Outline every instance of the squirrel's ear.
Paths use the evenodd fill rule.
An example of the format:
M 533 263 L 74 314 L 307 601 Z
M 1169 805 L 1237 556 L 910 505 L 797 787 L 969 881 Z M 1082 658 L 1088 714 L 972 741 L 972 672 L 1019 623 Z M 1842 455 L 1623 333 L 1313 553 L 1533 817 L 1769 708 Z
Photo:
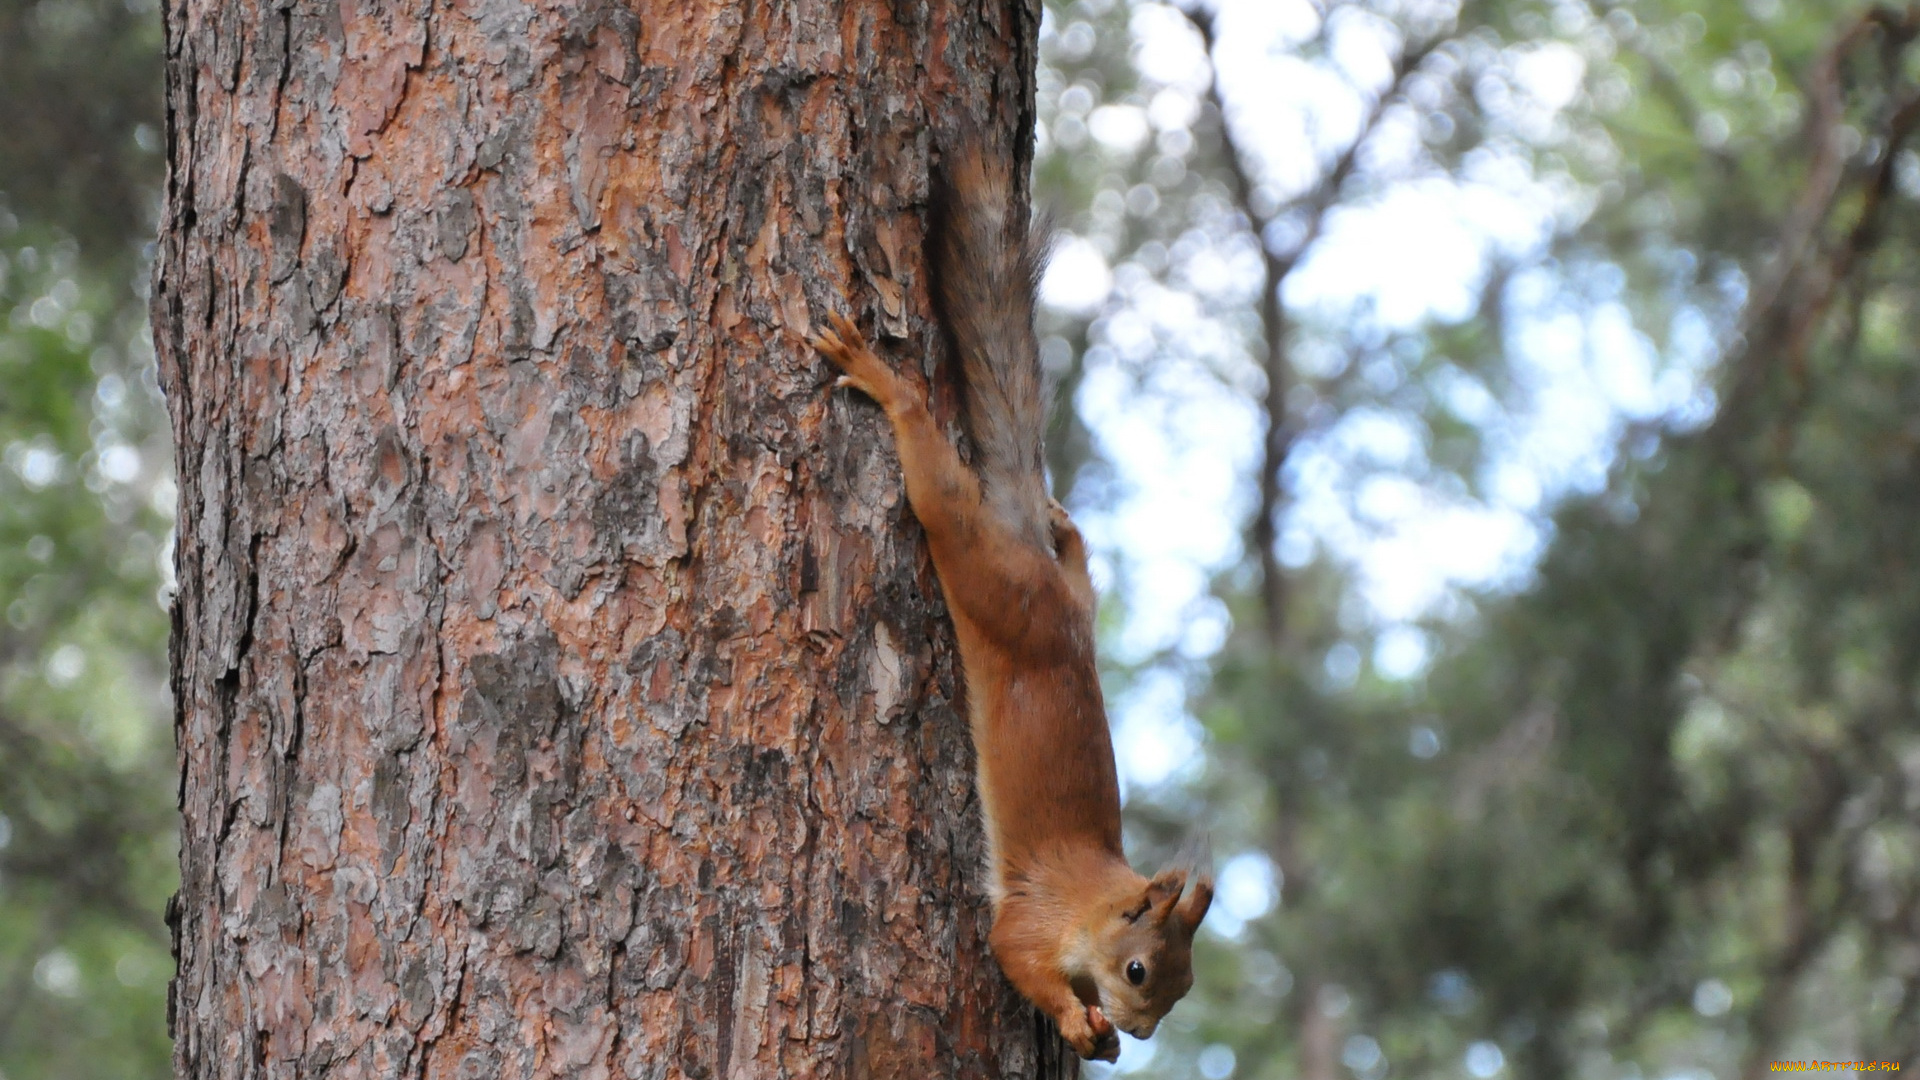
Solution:
M 1185 867 L 1162 870 L 1148 885 L 1145 891 L 1145 897 L 1155 923 L 1164 922 L 1183 892 L 1188 873 Z
M 1174 913 L 1186 928 L 1189 934 L 1195 932 L 1209 909 L 1213 898 L 1214 891 L 1211 879 L 1203 876 L 1196 880 L 1192 889 L 1175 909 Z

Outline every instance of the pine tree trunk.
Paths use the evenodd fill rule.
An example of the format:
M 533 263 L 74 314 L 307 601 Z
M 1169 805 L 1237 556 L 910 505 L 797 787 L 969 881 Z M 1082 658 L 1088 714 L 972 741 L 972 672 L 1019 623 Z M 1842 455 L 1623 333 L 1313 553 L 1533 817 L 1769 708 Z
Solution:
M 852 312 L 901 357 L 933 354 L 920 250 L 932 131 L 969 115 L 1027 155 L 1037 4 L 892 4 L 882 1 L 393 4 L 169 0 L 167 21 L 170 174 L 154 295 L 154 333 L 178 444 L 180 507 L 173 657 L 184 822 L 172 1025 L 181 1077 L 1059 1077 L 1073 1074 L 1057 1039 L 1008 988 L 987 952 L 979 832 L 955 651 L 879 414 L 831 384 L 794 332 L 833 307 Z

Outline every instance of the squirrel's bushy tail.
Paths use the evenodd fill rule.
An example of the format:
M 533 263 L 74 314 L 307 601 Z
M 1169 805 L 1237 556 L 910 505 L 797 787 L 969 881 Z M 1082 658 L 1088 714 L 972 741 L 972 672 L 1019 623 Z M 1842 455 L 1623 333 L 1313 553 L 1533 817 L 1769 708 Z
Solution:
M 965 422 L 974 450 L 973 462 L 989 506 L 1021 536 L 1051 551 L 1043 443 L 1047 412 L 1034 325 L 1037 284 L 1044 260 L 1044 238 L 1017 212 L 1013 176 L 1006 158 L 990 155 L 978 134 L 962 138 L 948 152 L 934 184 L 929 252 L 933 303 L 961 367 Z

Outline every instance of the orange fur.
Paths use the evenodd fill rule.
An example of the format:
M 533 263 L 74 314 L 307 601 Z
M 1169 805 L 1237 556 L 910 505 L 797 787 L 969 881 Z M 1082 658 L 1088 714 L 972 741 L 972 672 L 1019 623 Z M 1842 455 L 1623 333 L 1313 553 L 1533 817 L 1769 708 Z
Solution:
M 994 903 L 993 951 L 1013 985 L 1051 1017 L 1080 1056 L 1113 1060 L 1119 1052 L 1115 1027 L 1145 1039 L 1192 984 L 1190 942 L 1212 898 L 1211 882 L 1174 869 L 1150 881 L 1129 868 L 1122 851 L 1119 788 L 1093 646 L 1094 597 L 1082 538 L 1063 508 L 1045 498 L 1039 453 L 1042 407 L 1031 323 L 1032 249 L 995 253 L 990 242 L 1031 243 L 1009 239 L 1003 176 L 970 148 L 948 174 L 931 250 L 941 315 L 961 355 L 969 425 L 980 471 L 970 470 L 928 412 L 925 391 L 875 356 L 853 324 L 837 314 L 811 343 L 844 373 L 836 385 L 855 387 L 881 405 L 892 424 L 910 503 L 925 532 L 959 643 L 990 851 L 989 888 Z M 1003 298 L 1007 311 L 978 310 Z M 1009 299 L 994 290 L 1027 290 Z

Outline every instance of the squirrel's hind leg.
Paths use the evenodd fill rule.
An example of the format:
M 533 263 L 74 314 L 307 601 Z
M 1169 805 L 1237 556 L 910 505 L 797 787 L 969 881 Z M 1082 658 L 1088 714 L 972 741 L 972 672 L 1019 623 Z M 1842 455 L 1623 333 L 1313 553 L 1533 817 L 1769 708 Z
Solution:
M 984 524 L 980 481 L 965 465 L 928 410 L 924 392 L 881 360 L 870 348 L 857 328 L 842 315 L 829 315 L 833 328 L 810 339 L 815 348 L 844 373 L 837 385 L 850 386 L 868 395 L 884 409 L 893 429 L 910 504 L 936 549 L 936 565 L 940 564 L 941 549 L 961 550 L 976 543 Z
M 1057 561 L 1070 594 L 1091 615 L 1097 600 L 1088 569 L 1088 555 L 1083 537 L 1066 510 L 1057 500 L 1048 499 L 1049 525 Z
M 967 466 L 928 409 L 925 392 L 875 355 L 853 323 L 836 314 L 831 316 L 832 328 L 809 339 L 816 349 L 844 373 L 840 383 L 861 390 L 882 406 L 891 422 L 911 508 L 928 536 L 937 571 L 950 604 L 987 637 L 1008 645 L 1024 642 L 1034 647 L 1035 635 L 1056 635 L 1055 620 L 1034 620 L 1032 596 L 1059 585 L 1063 575 L 1048 551 L 1024 541 L 985 504 L 980 478 Z M 1066 539 L 1069 549 L 1078 551 L 1079 579 L 1085 581 L 1084 553 L 1069 520 Z M 1091 584 L 1084 591 L 1090 605 Z

